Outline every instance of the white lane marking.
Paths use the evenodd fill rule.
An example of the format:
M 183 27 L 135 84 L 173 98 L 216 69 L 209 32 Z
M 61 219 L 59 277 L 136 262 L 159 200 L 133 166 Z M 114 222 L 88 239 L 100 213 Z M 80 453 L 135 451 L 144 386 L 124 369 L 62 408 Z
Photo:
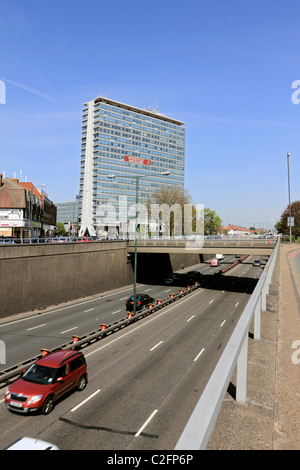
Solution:
M 147 292 L 151 290 L 151 288 L 147 288 L 149 289 L 145 289 L 145 292 Z
M 209 304 L 211 304 L 214 300 L 214 299 L 210 301 Z
M 194 315 L 188 319 L 187 322 L 188 322 L 193 318 L 196 316 Z
M 194 361 L 195 363 L 204 351 L 206 349 L 204 348 L 203 348 L 195 358 Z
M 61 332 L 61 334 L 63 334 L 67 332 L 71 331 L 78 328 L 78 326 L 71 328 L 67 330 Z
M 118 311 L 112 312 L 112 316 L 113 315 L 117 313 L 121 312 L 121 310 L 116 310 Z
M 119 299 L 120 301 L 124 300 L 128 298 L 128 296 L 124 297 L 123 297 Z
M 226 321 L 225 319 L 220 325 L 220 327 L 222 327 Z
M 158 410 L 157 409 L 153 411 L 153 412 L 143 425 L 138 431 L 135 435 L 135 437 L 138 437 L 142 432 L 145 428 L 155 415 L 156 414 Z
M 69 411 L 73 412 L 83 405 L 97 394 L 100 392 L 100 389 L 97 390 L 91 395 L 84 400 L 72 409 Z
M 84 311 L 84 313 L 94 310 L 96 308 L 91 308 L 89 309 Z
M 164 342 L 162 341 L 160 341 L 160 342 L 155 345 L 155 346 L 150 349 L 150 351 L 152 351 L 161 344 Z
M 132 287 L 129 288 L 125 289 L 124 289 L 120 291 L 109 294 L 104 295 L 96 298 L 66 306 L 62 307 L 39 314 L 39 318 L 45 315 L 48 315 L 52 313 L 59 312 L 62 310 L 73 308 L 78 306 L 88 304 L 86 303 L 98 301 L 107 297 L 120 294 L 121 292 L 132 291 Z M 34 315 L 29 317 L 11 321 L 11 322 L 4 323 L 0 325 L 0 328 L 3 327 L 16 323 L 26 321 L 32 319 L 36 317 L 36 315 Z M 139 288 L 143 286 L 143 284 L 139 284 Z
M 27 331 L 28 331 L 38 328 L 45 326 L 47 324 L 43 324 L 33 327 L 27 329 Z
M 164 315 L 185 302 L 189 300 L 193 297 L 202 292 L 202 289 L 201 289 L 189 295 L 186 299 L 182 300 L 179 304 L 175 304 L 160 313 L 152 318 L 150 318 L 144 323 L 142 323 L 134 328 L 125 333 L 121 336 L 117 338 L 113 339 L 102 346 L 91 352 L 87 354 L 85 354 L 85 358 L 97 352 L 119 340 L 124 338 L 126 336 L 136 331 L 136 330 L 145 326 L 149 323 L 157 319 L 161 316 Z
M 168 292 L 172 289 L 167 289 L 169 290 L 165 290 L 165 292 Z
M 239 303 L 238 301 L 235 305 L 236 308 L 239 304 Z

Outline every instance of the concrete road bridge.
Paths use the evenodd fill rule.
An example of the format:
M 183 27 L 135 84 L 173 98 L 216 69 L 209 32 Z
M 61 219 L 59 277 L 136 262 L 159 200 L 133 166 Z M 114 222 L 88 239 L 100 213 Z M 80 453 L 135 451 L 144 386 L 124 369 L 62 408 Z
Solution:
M 270 256 L 275 246 L 276 239 L 264 239 L 243 238 L 239 239 L 212 239 L 196 240 L 146 239 L 148 240 L 138 239 L 137 244 L 137 253 L 167 253 L 171 254 L 178 253 L 203 254 L 216 255 L 217 253 L 228 254 L 266 255 Z M 129 253 L 133 253 L 135 249 L 135 241 L 129 241 L 127 249 Z

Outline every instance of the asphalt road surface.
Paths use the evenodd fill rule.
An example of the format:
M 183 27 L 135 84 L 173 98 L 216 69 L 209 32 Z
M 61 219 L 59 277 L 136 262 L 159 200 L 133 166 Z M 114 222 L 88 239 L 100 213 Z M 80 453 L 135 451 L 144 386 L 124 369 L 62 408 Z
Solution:
M 182 431 L 200 396 L 264 268 L 252 266 L 253 257 L 249 257 L 205 288 L 201 288 L 167 307 L 84 349 L 88 367 L 89 383 L 84 392 L 74 392 L 58 403 L 50 415 L 35 415 L 25 416 L 12 413 L 6 409 L 4 401 L 0 399 L 0 419 L 1 425 L 0 450 L 22 436 L 35 437 L 55 444 L 61 449 L 104 449 L 113 450 L 174 449 Z M 90 322 L 97 322 L 104 308 L 97 310 L 96 305 L 85 303 L 75 308 L 71 318 L 78 312 L 74 324 L 64 322 L 65 311 L 53 313 L 55 320 L 50 320 L 51 314 L 39 317 L 40 325 L 47 324 L 47 334 L 39 338 L 44 340 L 49 338 L 54 323 L 62 329 L 76 327 L 79 331 L 79 317 L 89 318 L 84 324 L 89 329 Z M 30 329 L 36 326 L 31 320 L 22 323 L 19 330 L 7 331 L 8 325 L 0 330 L 2 335 L 22 335 L 25 329 L 29 337 L 28 344 L 36 338 Z M 118 304 L 121 309 L 129 291 L 125 291 L 102 298 L 109 305 L 110 316 Z M 166 291 L 166 286 L 155 286 Z M 60 336 L 56 330 L 55 336 Z

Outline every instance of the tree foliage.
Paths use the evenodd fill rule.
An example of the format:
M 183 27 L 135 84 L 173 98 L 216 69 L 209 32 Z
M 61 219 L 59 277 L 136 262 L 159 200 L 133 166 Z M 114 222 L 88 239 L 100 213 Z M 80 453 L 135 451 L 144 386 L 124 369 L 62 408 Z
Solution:
M 220 232 L 222 224 L 222 222 L 221 218 L 217 215 L 215 211 L 205 207 L 204 212 L 204 235 L 216 234 Z
M 292 237 L 296 238 L 300 236 L 300 200 L 296 201 L 291 203 L 291 217 L 294 217 L 294 225 L 291 229 Z M 279 222 L 277 222 L 276 227 L 279 233 L 283 234 L 284 235 L 289 235 L 288 216 L 289 218 L 289 206 L 287 206 L 285 210 L 284 210 L 282 214 Z
M 166 206 L 171 207 L 177 204 L 181 207 L 182 219 L 182 234 L 184 234 L 184 206 L 188 205 L 192 206 L 192 230 L 196 231 L 196 208 L 192 201 L 192 198 L 188 191 L 179 187 L 170 185 L 164 185 L 155 192 L 152 201 L 148 200 L 147 205 L 148 212 L 150 213 L 150 208 L 153 203 Z M 204 217 L 204 234 L 215 234 L 219 232 L 221 228 L 222 222 L 221 218 L 217 215 L 215 211 L 208 208 L 204 208 L 204 214 L 201 215 Z M 174 215 L 171 211 L 170 216 L 170 235 L 174 235 L 176 231 L 174 227 Z

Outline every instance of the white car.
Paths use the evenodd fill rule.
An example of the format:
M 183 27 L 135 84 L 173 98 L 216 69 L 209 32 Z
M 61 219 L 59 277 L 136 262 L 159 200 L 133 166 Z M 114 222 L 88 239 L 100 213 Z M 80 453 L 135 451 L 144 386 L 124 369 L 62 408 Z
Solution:
M 33 438 L 28 437 L 24 437 L 19 439 L 12 444 L 8 446 L 5 450 L 59 450 L 58 447 L 52 444 L 45 441 L 40 440 Z

